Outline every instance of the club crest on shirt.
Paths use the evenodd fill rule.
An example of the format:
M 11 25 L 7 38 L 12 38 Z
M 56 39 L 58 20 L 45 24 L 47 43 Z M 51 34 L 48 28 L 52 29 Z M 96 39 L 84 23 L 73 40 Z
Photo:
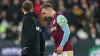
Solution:
M 53 20 L 53 24 L 55 24 L 55 22 L 57 21 Z

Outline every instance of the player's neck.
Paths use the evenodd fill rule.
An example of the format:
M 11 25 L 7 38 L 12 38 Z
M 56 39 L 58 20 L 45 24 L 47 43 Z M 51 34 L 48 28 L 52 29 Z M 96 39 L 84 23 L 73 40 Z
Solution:
M 29 12 L 24 12 L 24 15 L 28 13 Z
M 52 18 L 56 12 L 54 11 L 52 11 L 51 16 Z
M 28 13 L 30 13 L 25 11 L 24 10 L 24 15 Z M 34 12 L 32 10 L 29 12 Z

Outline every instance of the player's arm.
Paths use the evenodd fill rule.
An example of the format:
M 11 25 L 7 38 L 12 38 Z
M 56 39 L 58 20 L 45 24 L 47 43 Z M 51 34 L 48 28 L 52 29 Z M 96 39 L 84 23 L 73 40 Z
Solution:
M 42 29 L 41 22 L 39 19 L 41 19 L 37 16 L 39 15 L 36 15 L 36 18 L 40 28 L 39 37 L 40 49 L 40 55 L 43 56 L 44 55 L 45 47 L 45 41 L 42 30 L 41 27 Z M 34 16 L 33 18 L 35 18 Z M 34 22 L 34 19 L 33 20 Z
M 45 51 L 45 41 L 44 36 L 42 30 L 43 29 L 41 29 L 40 36 L 40 40 L 39 38 L 40 42 L 40 55 L 43 56 Z M 41 23 L 39 19 L 38 20 L 39 24 L 40 28 L 41 28 L 42 28 Z
M 60 44 L 60 46 L 64 47 L 69 37 L 70 33 L 69 27 L 67 23 L 67 19 L 62 15 L 58 15 L 57 20 L 57 22 L 63 31 L 64 32 L 62 40 Z

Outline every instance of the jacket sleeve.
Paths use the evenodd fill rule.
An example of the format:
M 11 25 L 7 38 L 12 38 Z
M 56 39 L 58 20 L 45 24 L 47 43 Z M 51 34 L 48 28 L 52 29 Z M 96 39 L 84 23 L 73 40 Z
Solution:
M 40 51 L 42 54 L 45 50 L 45 41 L 42 29 L 41 29 L 40 34 Z M 38 18 L 40 29 L 41 27 L 42 28 L 40 20 Z
M 37 21 L 37 25 L 40 27 L 39 36 L 40 49 L 40 54 L 43 54 L 45 50 L 45 41 L 41 27 L 41 23 L 38 17 L 36 17 Z M 35 22 L 36 22 L 36 21 L 35 20 Z

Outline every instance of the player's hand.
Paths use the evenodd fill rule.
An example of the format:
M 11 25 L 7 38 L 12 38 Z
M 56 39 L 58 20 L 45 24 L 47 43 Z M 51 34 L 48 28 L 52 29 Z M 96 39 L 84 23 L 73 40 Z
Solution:
M 61 54 L 63 50 L 63 48 L 64 47 L 60 46 L 56 49 L 57 53 L 57 54 Z

